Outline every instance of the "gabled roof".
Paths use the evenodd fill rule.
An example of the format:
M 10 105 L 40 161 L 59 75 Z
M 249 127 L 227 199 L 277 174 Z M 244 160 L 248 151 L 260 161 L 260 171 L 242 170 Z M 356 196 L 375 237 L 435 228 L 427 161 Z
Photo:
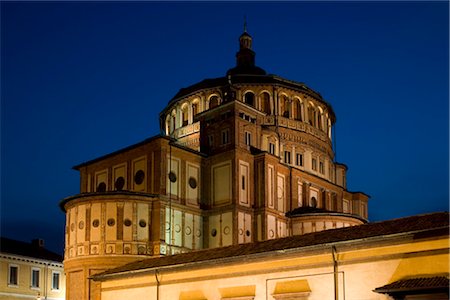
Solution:
M 259 242 L 209 249 L 195 251 L 174 255 L 156 258 L 151 258 L 135 262 L 116 268 L 106 271 L 93 277 L 96 280 L 101 280 L 106 277 L 123 273 L 149 269 L 169 267 L 209 261 L 214 260 L 224 260 L 257 254 L 275 252 L 283 250 L 307 248 L 313 246 L 320 247 L 321 245 L 332 244 L 371 238 L 382 237 L 389 235 L 423 232 L 429 230 L 440 229 L 448 233 L 449 221 L 449 216 L 448 212 L 440 212 L 431 214 L 421 215 L 373 223 L 350 227 L 328 230 L 302 235 Z
M 47 260 L 55 262 L 62 263 L 63 259 L 62 256 L 34 243 L 28 243 L 7 238 L 1 236 L 0 241 L 0 252 L 3 253 L 28 257 L 39 259 Z

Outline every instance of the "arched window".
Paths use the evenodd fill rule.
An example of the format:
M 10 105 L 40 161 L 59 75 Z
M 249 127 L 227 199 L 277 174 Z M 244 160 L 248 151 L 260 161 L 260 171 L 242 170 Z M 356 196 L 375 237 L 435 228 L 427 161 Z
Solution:
M 313 105 L 310 102 L 310 105 L 308 107 L 308 121 L 310 125 L 315 126 L 316 126 L 316 111 Z
M 192 105 L 192 117 L 195 117 L 198 113 L 198 102 L 193 102 Z
M 299 99 L 295 99 L 293 105 L 293 119 L 301 121 L 302 119 L 302 114 L 301 103 Z
M 171 133 L 175 130 L 177 126 L 176 125 L 176 111 L 174 108 L 171 113 L 170 120 L 170 133 Z
M 188 125 L 188 106 L 187 104 L 183 106 L 181 110 L 182 118 L 182 126 L 184 126 Z
M 219 97 L 217 96 L 212 96 L 209 101 L 209 109 L 211 109 L 218 106 L 219 104 Z
M 244 96 L 244 102 L 249 105 L 253 107 L 256 105 L 254 105 L 255 103 L 254 98 L 254 94 L 251 92 L 247 92 Z
M 280 110 L 282 114 L 283 117 L 288 118 L 290 117 L 290 102 L 287 96 L 283 95 L 281 100 L 281 104 L 282 104 L 280 108 L 281 108 Z
M 166 116 L 165 125 L 165 131 L 167 135 L 170 134 L 171 130 L 171 126 L 170 121 L 171 120 L 170 115 L 168 115 Z
M 319 129 L 322 130 L 323 130 L 323 112 L 321 108 L 319 106 L 319 111 L 317 113 L 319 114 L 317 115 L 318 119 L 317 124 Z
M 262 93 L 260 97 L 261 97 L 261 111 L 262 111 L 267 114 L 270 115 L 271 113 L 270 99 L 270 95 L 266 92 Z
M 328 136 L 331 140 L 331 121 L 328 117 L 327 119 L 327 129 Z

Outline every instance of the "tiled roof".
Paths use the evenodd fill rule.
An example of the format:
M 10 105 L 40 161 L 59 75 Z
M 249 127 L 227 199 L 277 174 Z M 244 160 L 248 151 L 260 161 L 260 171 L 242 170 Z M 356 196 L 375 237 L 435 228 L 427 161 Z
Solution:
M 195 251 L 174 255 L 156 258 L 151 258 L 135 262 L 116 268 L 106 271 L 93 278 L 99 279 L 104 275 L 155 268 L 173 266 L 181 264 L 204 262 L 216 259 L 223 259 L 248 255 L 269 252 L 326 244 L 383 236 L 402 233 L 409 233 L 441 228 L 448 233 L 449 221 L 449 214 L 446 212 L 415 216 L 349 227 L 318 232 L 302 235 L 259 242 L 209 249 Z
M 437 276 L 435 277 L 427 277 L 415 278 L 399 280 L 381 287 L 375 289 L 374 291 L 380 293 L 390 293 L 410 291 L 437 289 L 449 289 L 449 278 L 444 276 Z
M 29 257 L 57 262 L 62 263 L 63 257 L 60 255 L 32 243 L 28 243 L 7 238 L 1 236 L 0 241 L 0 252 L 4 253 Z

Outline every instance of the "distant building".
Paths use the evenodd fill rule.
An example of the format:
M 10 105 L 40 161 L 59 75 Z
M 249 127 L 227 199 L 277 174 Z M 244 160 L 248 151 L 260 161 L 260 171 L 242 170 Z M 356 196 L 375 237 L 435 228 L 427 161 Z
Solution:
M 2 237 L 0 241 L 0 281 L 0 299 L 4 300 L 23 299 L 65 299 L 65 276 L 62 261 L 62 256 L 48 250 L 44 248 L 44 241 L 40 239 L 33 240 L 31 244 Z
M 332 131 L 336 118 L 331 106 L 321 95 L 304 84 L 272 75 L 256 66 L 251 36 L 246 31 L 239 37 L 239 50 L 236 55 L 236 66 L 228 70 L 224 77 L 207 79 L 180 90 L 160 114 L 161 135 L 73 167 L 80 172 L 80 194 L 63 199 L 60 206 L 66 214 L 65 265 L 68 299 L 110 299 L 114 295 L 101 293 L 100 287 L 107 289 L 102 282 L 105 277 L 92 277 L 96 274 L 151 256 L 156 257 L 173 255 L 198 250 L 232 246 L 236 249 L 252 247 L 253 243 L 297 236 L 332 229 L 350 227 L 367 223 L 368 211 L 368 196 L 362 192 L 347 191 L 346 175 L 347 167 L 335 161 L 332 139 Z

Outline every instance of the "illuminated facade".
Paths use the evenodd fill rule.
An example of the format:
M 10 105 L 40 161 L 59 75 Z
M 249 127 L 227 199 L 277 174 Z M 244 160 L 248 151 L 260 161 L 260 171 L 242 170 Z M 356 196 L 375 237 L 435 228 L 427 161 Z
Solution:
M 255 54 L 252 49 L 252 37 L 245 31 L 240 37 L 235 67 L 227 71 L 226 76 L 202 81 L 179 91 L 160 114 L 160 124 L 162 134 L 75 167 L 80 173 L 80 194 L 64 199 L 60 205 L 66 213 L 65 269 L 67 277 L 67 294 L 69 299 L 100 299 L 99 283 L 88 279 L 94 274 L 150 256 L 163 256 L 197 250 L 250 243 L 363 224 L 367 222 L 368 196 L 360 192 L 351 192 L 346 189 L 346 166 L 335 162 L 332 144 L 332 132 L 335 116 L 331 106 L 317 93 L 304 84 L 268 74 L 255 65 Z
M 44 248 L 44 240 L 33 240 L 31 244 L 6 238 L 0 238 L 0 300 L 38 299 L 61 300 L 65 299 L 65 275 L 61 256 Z

